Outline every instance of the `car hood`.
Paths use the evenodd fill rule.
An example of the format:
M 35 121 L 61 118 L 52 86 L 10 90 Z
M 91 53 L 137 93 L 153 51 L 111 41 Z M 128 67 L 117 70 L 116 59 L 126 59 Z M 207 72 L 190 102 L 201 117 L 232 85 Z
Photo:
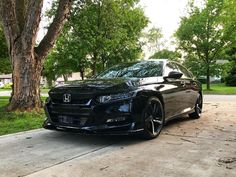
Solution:
M 81 81 L 74 81 L 69 83 L 62 86 L 59 86 L 54 88 L 49 91 L 49 95 L 51 99 L 54 103 L 63 103 L 64 95 L 68 93 L 71 97 L 71 103 L 76 104 L 87 104 L 90 100 L 91 98 L 95 98 L 100 95 L 105 95 L 119 93 L 123 92 L 127 92 L 138 89 L 141 86 L 158 83 L 161 79 L 160 77 L 158 82 L 158 77 L 154 77 L 156 78 L 141 78 L 143 79 L 135 78 L 130 79 L 123 78 L 101 79 L 92 79 Z
M 150 78 L 122 78 L 102 79 L 90 79 L 82 81 L 73 81 L 61 86 L 56 87 L 51 91 L 70 90 L 75 90 L 73 89 L 84 91 L 98 92 L 100 91 L 117 92 L 127 90 L 133 90 L 138 87 L 141 86 L 145 85 L 158 83 L 163 81 L 163 78 L 161 77 L 152 77 Z

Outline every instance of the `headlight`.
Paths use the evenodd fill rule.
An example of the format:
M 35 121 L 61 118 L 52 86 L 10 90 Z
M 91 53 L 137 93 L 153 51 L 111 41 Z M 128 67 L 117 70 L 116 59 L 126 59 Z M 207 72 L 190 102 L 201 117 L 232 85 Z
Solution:
M 101 103 L 105 103 L 114 101 L 126 99 L 131 98 L 135 96 L 137 92 L 129 92 L 127 93 L 123 93 L 115 94 L 100 96 L 97 98 L 97 101 Z

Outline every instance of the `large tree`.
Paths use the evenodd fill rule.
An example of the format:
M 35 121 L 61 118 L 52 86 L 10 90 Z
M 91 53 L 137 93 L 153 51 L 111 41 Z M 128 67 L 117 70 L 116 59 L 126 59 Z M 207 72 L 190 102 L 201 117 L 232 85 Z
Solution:
M 148 58 L 161 59 L 168 59 L 176 61 L 180 60 L 181 56 L 181 54 L 177 51 L 173 51 L 166 49 L 162 49 L 164 50 L 161 50 L 155 53 L 150 57 Z
M 164 47 L 163 36 L 161 28 L 153 27 L 152 28 L 148 30 L 149 31 L 143 33 L 144 49 L 144 50 L 148 50 L 148 53 L 152 55 L 153 55 L 157 52 L 161 50 L 162 47 Z
M 82 11 L 78 13 L 78 9 L 75 8 L 71 16 L 70 24 L 74 38 L 74 43 L 76 39 L 78 45 L 76 50 L 87 54 L 86 57 L 90 60 L 91 64 L 92 73 L 95 74 L 99 70 L 103 69 L 108 66 L 118 63 L 137 59 L 138 56 L 141 51 L 141 45 L 139 41 L 142 29 L 147 25 L 148 21 L 144 14 L 143 10 L 137 6 L 138 0 L 85 0 L 85 5 Z
M 72 0 L 60 0 L 53 21 L 50 25 L 46 34 L 40 43 L 36 47 L 36 41 L 39 24 L 41 20 L 41 13 L 44 0 L 2 0 L 0 3 L 0 14 L 3 27 L 13 70 L 13 87 L 11 100 L 7 109 L 10 111 L 15 110 L 28 111 L 42 107 L 42 102 L 40 98 L 40 81 L 43 64 L 45 58 L 48 54 L 60 32 L 68 16 Z
M 186 60 L 189 58 L 193 59 L 194 58 L 204 66 L 206 75 L 207 87 L 208 91 L 210 88 L 210 76 L 212 75 L 212 71 L 215 66 L 217 59 L 221 59 L 223 50 L 228 47 L 234 43 L 236 29 L 236 25 L 235 21 L 236 17 L 235 14 L 234 9 L 236 5 L 236 1 L 232 0 L 205 0 L 205 7 L 201 8 L 197 7 L 190 3 L 189 14 L 185 17 L 182 18 L 180 26 L 176 33 L 176 35 L 178 42 L 179 48 L 183 50 L 186 55 L 187 53 Z

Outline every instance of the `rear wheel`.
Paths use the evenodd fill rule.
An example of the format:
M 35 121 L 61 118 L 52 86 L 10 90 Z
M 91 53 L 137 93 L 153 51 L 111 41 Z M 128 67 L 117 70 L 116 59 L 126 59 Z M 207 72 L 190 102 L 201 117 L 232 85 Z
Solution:
M 203 104 L 202 97 L 199 93 L 198 96 L 197 100 L 195 104 L 194 111 L 193 113 L 189 114 L 189 117 L 192 118 L 196 119 L 200 118 L 202 111 L 202 106 Z
M 143 122 L 144 128 L 143 137 L 146 139 L 152 139 L 157 137 L 160 133 L 162 129 L 164 122 L 164 113 L 162 104 L 159 99 L 155 97 L 151 97 L 148 101 L 143 111 Z

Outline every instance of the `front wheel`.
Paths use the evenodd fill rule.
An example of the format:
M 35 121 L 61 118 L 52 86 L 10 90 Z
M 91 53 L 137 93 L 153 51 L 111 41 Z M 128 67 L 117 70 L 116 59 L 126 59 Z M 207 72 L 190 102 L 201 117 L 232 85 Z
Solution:
M 192 118 L 196 119 L 200 118 L 202 112 L 202 108 L 203 104 L 202 97 L 199 93 L 198 96 L 197 100 L 195 104 L 194 111 L 193 113 L 189 114 L 189 117 Z
M 151 97 L 148 101 L 143 111 L 143 115 L 142 113 L 143 118 L 143 122 L 144 128 L 143 137 L 146 139 L 152 139 L 157 137 L 160 133 L 164 124 L 164 115 L 163 106 L 159 99 L 155 97 Z

